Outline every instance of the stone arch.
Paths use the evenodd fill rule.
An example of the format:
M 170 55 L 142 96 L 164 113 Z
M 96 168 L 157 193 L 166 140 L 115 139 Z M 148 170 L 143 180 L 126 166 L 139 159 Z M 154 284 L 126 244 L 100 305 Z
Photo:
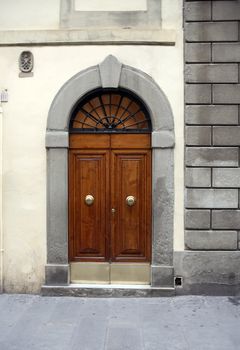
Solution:
M 87 93 L 98 88 L 115 88 L 120 87 L 133 92 L 141 98 L 148 108 L 152 122 L 153 176 L 153 205 L 152 272 L 152 287 L 168 287 L 173 286 L 173 235 L 174 191 L 173 187 L 174 179 L 173 166 L 174 128 L 173 115 L 167 97 L 150 76 L 140 70 L 121 64 L 114 56 L 110 55 L 101 64 L 89 68 L 78 73 L 65 83 L 55 97 L 50 107 L 47 124 L 46 142 L 47 154 L 47 250 L 46 285 L 64 285 L 69 284 L 68 249 L 68 130 L 71 113 L 77 101 Z

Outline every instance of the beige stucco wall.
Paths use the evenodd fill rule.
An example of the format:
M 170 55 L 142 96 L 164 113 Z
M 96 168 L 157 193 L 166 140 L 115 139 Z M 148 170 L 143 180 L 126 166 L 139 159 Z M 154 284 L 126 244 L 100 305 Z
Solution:
M 60 25 L 60 4 L 61 0 L 11 0 L 0 0 L 0 30 L 11 30 L 52 29 L 58 29 Z M 102 1 L 94 0 L 76 0 L 75 6 L 77 10 L 93 11 L 108 10 L 113 10 L 114 6 L 112 5 L 113 1 L 117 3 L 117 9 L 115 6 L 116 11 L 127 10 L 131 11 L 136 10 L 145 10 L 147 0 L 122 0 L 121 2 L 114 0 L 100 0 Z M 162 17 L 162 28 L 171 29 L 179 27 L 179 23 L 182 24 L 182 0 L 160 0 L 162 5 L 162 9 L 161 13 Z
M 6 88 L 9 92 L 9 102 L 3 104 L 3 221 L 4 247 L 4 280 L 5 290 L 11 292 L 39 292 L 40 287 L 44 280 L 44 268 L 46 261 L 46 160 L 45 139 L 46 123 L 49 107 L 56 93 L 67 80 L 78 72 L 90 66 L 100 63 L 107 55 L 112 54 L 125 64 L 138 68 L 153 77 L 169 99 L 174 114 L 176 139 L 175 156 L 175 219 L 174 246 L 176 250 L 183 250 L 183 80 L 183 58 L 181 16 L 181 5 L 178 0 L 174 0 L 171 5 L 175 15 L 175 21 L 172 13 L 167 25 L 174 25 L 177 31 L 177 41 L 175 46 L 86 46 L 10 47 L 0 48 L 0 89 Z M 30 49 L 35 57 L 34 77 L 26 78 L 19 78 L 18 61 L 19 54 L 26 49 Z
M 147 10 L 147 0 L 120 0 L 122 1 L 116 0 L 87 0 L 89 1 L 81 0 L 74 0 L 74 6 L 75 10 L 80 11 L 92 11 L 90 10 L 99 11 L 133 11 L 140 10 L 142 11 Z
M 0 30 L 11 30 L 42 29 L 57 29 L 59 26 L 59 22 L 60 0 L 18 0 L 0 0 Z

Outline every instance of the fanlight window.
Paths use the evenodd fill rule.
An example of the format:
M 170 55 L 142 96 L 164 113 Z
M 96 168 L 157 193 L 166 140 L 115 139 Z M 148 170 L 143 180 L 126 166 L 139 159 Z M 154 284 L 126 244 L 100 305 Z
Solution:
M 74 133 L 87 132 L 130 132 L 128 133 L 141 132 L 145 133 L 151 131 L 151 121 L 148 113 L 143 103 L 135 96 L 123 90 L 115 89 L 103 89 L 90 94 L 78 103 L 73 112 L 70 124 L 70 132 Z

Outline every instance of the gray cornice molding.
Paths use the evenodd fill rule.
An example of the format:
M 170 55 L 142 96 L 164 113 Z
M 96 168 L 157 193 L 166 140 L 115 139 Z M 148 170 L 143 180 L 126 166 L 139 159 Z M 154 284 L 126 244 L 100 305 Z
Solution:
M 170 46 L 175 45 L 176 39 L 176 30 L 154 29 L 127 29 L 112 28 L 104 29 L 88 28 L 90 29 L 56 30 L 12 30 L 0 31 L 0 46 L 18 46 L 22 45 L 26 46 L 50 45 L 54 46 L 59 45 L 85 45 L 89 44 L 102 45 L 159 45 Z

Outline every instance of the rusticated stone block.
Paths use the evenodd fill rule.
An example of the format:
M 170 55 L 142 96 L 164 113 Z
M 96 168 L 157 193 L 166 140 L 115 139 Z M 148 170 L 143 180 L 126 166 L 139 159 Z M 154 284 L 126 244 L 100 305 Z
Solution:
M 212 215 L 212 228 L 215 229 L 240 229 L 240 210 L 213 210 Z
M 226 1 L 213 1 L 213 20 L 240 20 L 240 1 L 238 0 L 230 0 Z
M 200 210 L 196 209 L 192 210 L 191 209 L 189 210 L 185 210 L 185 225 L 186 229 L 209 229 L 210 227 L 210 210 Z
M 188 21 L 198 21 L 207 20 L 205 21 L 211 20 L 211 1 L 196 1 L 194 2 L 185 2 L 185 20 Z
M 186 124 L 223 124 L 221 125 L 230 124 L 238 124 L 238 105 L 187 105 L 185 111 Z
M 238 41 L 238 22 L 199 22 L 197 23 L 186 23 L 185 28 L 185 38 L 187 42 L 198 42 L 221 41 Z
M 185 87 L 185 102 L 190 104 L 193 103 L 193 104 L 198 103 L 196 104 L 207 103 L 205 104 L 211 103 L 211 85 L 209 84 L 187 84 Z
M 185 48 L 185 58 L 186 62 L 210 62 L 211 60 L 211 44 L 209 43 L 186 43 Z
M 216 62 L 240 62 L 240 44 L 239 42 L 237 43 L 214 43 L 212 44 L 213 56 L 213 61 Z
M 240 126 L 225 126 L 223 127 L 214 127 L 213 130 L 213 144 L 215 145 L 228 146 L 226 145 L 233 146 L 239 146 L 240 144 Z
M 238 64 L 189 64 L 185 66 L 185 81 L 191 83 L 229 83 L 238 83 Z
M 236 188 L 240 187 L 240 168 L 219 168 L 221 169 L 215 168 L 217 169 L 213 169 L 213 186 L 216 187 L 236 187 Z
M 185 202 L 186 204 L 186 208 L 238 208 L 238 189 L 186 189 L 186 198 Z
M 186 127 L 186 135 L 185 133 L 186 140 L 186 144 L 189 145 L 197 146 L 204 145 L 211 145 L 211 127 L 205 126 L 207 127 L 201 126 L 190 126 Z
M 185 185 L 188 187 L 211 187 L 211 169 L 209 168 L 186 168 L 185 177 Z
M 240 84 L 216 84 L 214 85 L 213 86 L 213 103 L 228 104 L 239 104 L 240 100 Z
M 186 149 L 186 166 L 204 166 L 231 167 L 238 166 L 238 148 L 234 147 L 219 147 L 215 148 L 205 147 L 190 147 Z
M 237 231 L 208 231 L 193 230 L 189 231 L 185 231 L 185 245 L 187 249 L 194 250 L 236 250 L 238 242 L 237 235 Z
M 174 267 L 175 275 L 182 276 L 184 281 L 183 285 L 184 293 L 193 294 L 215 295 L 239 295 L 240 277 L 239 269 L 240 263 L 240 251 L 194 251 L 186 250 L 181 252 L 175 252 L 174 257 Z

